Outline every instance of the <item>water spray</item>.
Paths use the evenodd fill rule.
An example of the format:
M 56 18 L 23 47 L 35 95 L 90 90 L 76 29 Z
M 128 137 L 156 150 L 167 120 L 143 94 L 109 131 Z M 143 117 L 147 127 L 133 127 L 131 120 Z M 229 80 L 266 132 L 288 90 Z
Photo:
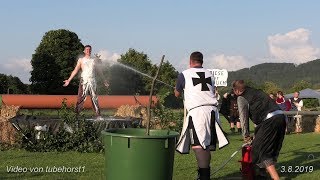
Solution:
M 150 75 L 137 70 L 138 69 L 135 69 L 129 66 L 116 61 L 112 61 L 112 64 L 116 64 L 120 66 L 135 72 L 146 77 L 148 77 L 148 78 L 153 80 L 154 77 L 150 76 Z M 175 87 L 163 81 L 156 79 L 156 81 L 165 85 L 172 88 L 176 88 Z

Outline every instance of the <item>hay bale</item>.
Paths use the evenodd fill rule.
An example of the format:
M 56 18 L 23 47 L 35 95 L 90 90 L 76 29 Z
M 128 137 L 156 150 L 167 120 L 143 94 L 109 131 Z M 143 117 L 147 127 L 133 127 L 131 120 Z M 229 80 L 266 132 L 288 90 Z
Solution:
M 15 117 L 17 114 L 19 110 L 19 106 L 11 106 L 3 105 L 0 111 L 0 142 L 3 143 L 14 144 L 16 141 L 16 130 L 9 121 L 9 119 Z
M 4 105 L 3 105 L 0 111 L 0 117 L 4 118 L 9 119 L 16 116 L 20 108 L 19 106 L 15 106 L 11 105 L 12 106 Z
M 316 125 L 314 130 L 315 131 L 313 132 L 320 133 L 320 116 L 318 116 L 316 120 Z
M 127 105 L 123 105 L 119 107 L 114 115 L 115 116 L 122 117 L 141 118 L 142 120 L 142 126 L 144 126 L 146 125 L 146 121 L 148 116 L 147 115 L 147 108 L 140 105 L 131 105 L 133 106 Z
M 0 120 L 1 121 L 0 124 L 0 141 L 1 143 L 14 144 L 16 141 L 16 131 L 15 129 L 9 121 L 7 121 L 7 119 L 1 117 Z
M 125 117 L 137 118 L 141 118 L 142 120 L 141 125 L 144 127 L 146 127 L 147 123 L 147 119 L 148 117 L 147 112 L 147 108 L 140 105 L 131 105 L 133 106 L 127 105 L 121 105 L 123 106 L 119 107 L 114 115 L 115 116 L 122 117 L 127 118 Z M 150 127 L 153 129 L 166 129 L 169 127 L 175 127 L 177 123 L 173 122 L 169 122 L 165 123 L 160 120 L 159 117 L 152 117 L 150 121 Z

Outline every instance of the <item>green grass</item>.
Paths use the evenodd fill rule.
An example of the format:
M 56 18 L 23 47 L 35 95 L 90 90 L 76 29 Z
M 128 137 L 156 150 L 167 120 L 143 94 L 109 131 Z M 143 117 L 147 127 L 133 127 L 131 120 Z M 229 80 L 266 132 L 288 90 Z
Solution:
M 14 149 L 12 150 L 0 151 L 0 179 L 104 179 L 104 153 L 99 153 L 58 152 L 37 153 L 39 152 L 28 152 L 24 150 Z M 310 133 L 304 134 L 294 134 L 286 135 L 278 161 L 277 168 L 282 179 L 320 179 L 320 134 Z M 174 164 L 174 174 L 173 179 L 178 180 L 184 180 L 195 179 L 197 167 L 195 157 L 193 152 L 187 155 L 182 155 L 176 152 Z M 224 148 L 216 151 L 212 153 L 211 167 L 213 171 L 236 151 L 242 144 L 241 136 L 229 134 L 228 137 L 230 144 Z M 241 175 L 239 170 L 240 166 L 241 152 L 239 152 L 225 167 L 212 176 L 212 179 L 239 179 Z M 24 173 L 8 173 L 7 170 L 10 166 L 16 166 L 30 168 L 42 167 L 45 171 L 47 166 L 51 168 L 55 166 L 58 167 L 80 167 L 84 172 L 63 173 L 35 172 L 31 173 L 29 169 Z M 298 167 L 306 166 L 313 167 L 313 173 L 301 172 L 280 173 L 281 167 L 290 168 L 292 165 L 293 171 Z M 228 134 L 229 132 L 228 124 L 223 120 L 223 127 Z
M 7 150 L 9 151 L 0 152 L 1 163 L 0 168 L 0 179 L 103 179 L 103 173 L 104 157 L 102 153 L 89 153 L 67 152 L 62 153 L 56 152 L 38 153 L 40 152 L 27 152 L 23 150 Z M 72 173 L 53 173 L 45 172 L 47 167 L 53 168 L 54 166 L 59 167 L 65 166 L 66 167 L 77 167 L 81 166 L 81 171 L 83 168 L 84 165 L 84 172 Z M 28 169 L 28 172 L 23 173 L 7 173 L 7 167 L 11 166 L 18 166 L 22 168 L 26 167 L 27 168 L 38 168 L 42 167 L 44 170 L 44 172 L 32 172 Z

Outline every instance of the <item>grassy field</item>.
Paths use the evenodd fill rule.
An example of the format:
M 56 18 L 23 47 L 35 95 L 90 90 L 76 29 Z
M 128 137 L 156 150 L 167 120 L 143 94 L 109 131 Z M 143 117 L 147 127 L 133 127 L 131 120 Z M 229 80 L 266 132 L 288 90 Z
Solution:
M 99 153 L 57 152 L 48 152 L 44 153 L 32 152 L 28 152 L 24 150 L 12 149 L 13 150 L 0 151 L 0 179 L 104 179 L 104 153 Z M 310 133 L 304 134 L 294 134 L 286 135 L 277 166 L 281 179 L 320 179 L 320 134 Z M 174 164 L 174 174 L 173 179 L 178 180 L 187 180 L 195 179 L 196 175 L 196 162 L 193 152 L 188 155 L 182 155 L 176 152 Z M 230 144 L 224 148 L 216 151 L 212 153 L 211 167 L 213 172 L 218 167 L 236 151 L 242 144 L 241 136 L 236 134 L 229 133 L 228 124 L 223 119 L 223 127 L 228 134 L 228 139 L 230 140 Z M 241 175 L 239 171 L 240 167 L 241 151 L 223 168 L 211 177 L 214 179 L 240 179 Z M 66 173 L 53 172 L 57 167 L 73 169 L 74 172 Z M 26 172 L 12 172 L 8 173 L 9 170 L 17 167 Z M 285 170 L 288 172 L 279 172 Z M 311 170 L 312 167 L 312 172 L 306 172 Z

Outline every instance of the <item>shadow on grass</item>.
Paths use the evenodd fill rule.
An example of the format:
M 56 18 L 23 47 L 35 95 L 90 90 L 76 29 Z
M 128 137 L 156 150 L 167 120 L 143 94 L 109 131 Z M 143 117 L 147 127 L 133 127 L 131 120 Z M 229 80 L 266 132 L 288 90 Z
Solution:
M 211 176 L 211 180 L 222 180 L 220 179 L 227 180 L 241 180 L 242 178 L 242 176 L 240 170 L 238 171 L 240 172 L 234 172 L 222 177 L 217 177 Z
M 292 159 L 276 164 L 276 167 L 278 172 L 281 179 L 297 179 L 301 178 L 301 174 L 312 173 L 315 171 L 319 171 L 320 169 L 320 151 L 310 151 L 310 149 L 319 149 L 320 145 L 320 144 L 315 144 L 315 145 L 307 147 L 305 147 L 295 150 L 287 152 L 288 153 L 290 153 L 290 155 L 283 158 L 288 158 L 293 157 Z M 239 169 L 239 171 L 235 171 L 231 172 L 230 173 L 223 176 L 214 177 L 214 175 L 210 177 L 212 180 L 221 179 L 234 180 L 238 179 L 242 179 L 242 175 L 240 171 Z M 285 156 L 286 153 L 285 154 L 281 154 L 280 156 Z M 315 173 L 320 176 L 319 172 Z M 240 169 L 240 165 L 239 163 L 239 167 Z
M 299 175 L 313 172 L 320 169 L 320 151 L 308 151 L 308 149 L 316 148 L 319 149 L 320 145 L 320 144 L 316 144 L 310 147 L 306 147 L 295 150 L 288 152 L 291 154 L 292 152 L 292 155 L 285 157 L 287 158 L 292 156 L 295 158 L 286 161 L 282 161 L 282 162 L 277 164 L 277 169 L 279 173 L 280 176 L 285 178 L 288 179 L 297 178 Z

